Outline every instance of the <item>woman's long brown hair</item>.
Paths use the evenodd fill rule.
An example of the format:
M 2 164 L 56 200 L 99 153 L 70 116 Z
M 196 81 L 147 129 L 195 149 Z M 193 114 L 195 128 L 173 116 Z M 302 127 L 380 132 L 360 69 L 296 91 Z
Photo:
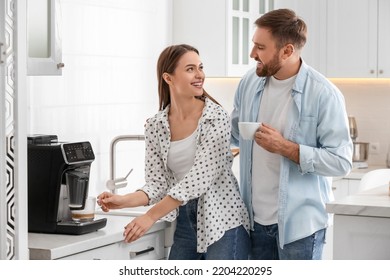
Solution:
M 179 60 L 184 54 L 191 51 L 196 52 L 199 56 L 199 51 L 195 48 L 189 45 L 183 44 L 178 45 L 172 45 L 164 49 L 160 55 L 157 64 L 158 91 L 159 95 L 159 110 L 165 109 L 167 105 L 171 103 L 169 86 L 163 78 L 163 74 L 166 73 L 172 74 L 176 68 Z M 203 94 L 201 98 L 208 98 L 217 104 L 219 104 L 216 100 L 209 95 L 204 89 Z

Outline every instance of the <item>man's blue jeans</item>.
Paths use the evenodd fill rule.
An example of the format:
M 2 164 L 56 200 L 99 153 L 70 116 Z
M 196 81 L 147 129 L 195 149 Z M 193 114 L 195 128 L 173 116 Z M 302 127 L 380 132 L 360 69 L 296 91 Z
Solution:
M 248 259 L 248 256 L 250 248 L 250 242 L 249 235 L 245 228 L 241 226 L 226 231 L 222 238 L 210 245 L 207 249 L 207 253 L 197 253 L 197 199 L 189 201 L 186 205 L 179 207 L 179 215 L 177 219 L 177 223 L 174 238 L 174 242 L 171 248 L 169 256 L 169 260 L 229 260 Z
M 255 222 L 254 227 L 254 231 L 250 231 L 251 239 L 251 248 L 250 259 L 257 260 L 320 260 L 322 257 L 323 246 L 325 242 L 326 229 L 322 229 L 307 237 L 285 245 L 282 250 L 279 245 L 278 225 L 276 224 L 265 226 L 259 224 Z

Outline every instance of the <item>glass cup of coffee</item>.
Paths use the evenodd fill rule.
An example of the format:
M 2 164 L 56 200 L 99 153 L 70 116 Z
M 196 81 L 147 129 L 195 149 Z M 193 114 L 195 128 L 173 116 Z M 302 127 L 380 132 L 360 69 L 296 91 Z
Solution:
M 85 205 L 84 209 L 78 210 L 71 210 L 71 216 L 73 221 L 76 222 L 86 222 L 93 221 L 95 216 L 96 201 L 96 197 L 87 197 L 86 202 L 85 200 Z

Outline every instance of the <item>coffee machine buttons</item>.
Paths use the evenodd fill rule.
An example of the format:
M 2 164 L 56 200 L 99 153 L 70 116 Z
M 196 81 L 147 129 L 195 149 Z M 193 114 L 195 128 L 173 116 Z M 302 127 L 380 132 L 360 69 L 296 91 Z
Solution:
M 91 144 L 88 142 L 81 142 L 77 143 L 66 143 L 62 144 L 62 150 L 65 162 L 68 164 L 72 164 L 86 162 L 90 162 L 94 160 L 95 158 L 92 148 Z

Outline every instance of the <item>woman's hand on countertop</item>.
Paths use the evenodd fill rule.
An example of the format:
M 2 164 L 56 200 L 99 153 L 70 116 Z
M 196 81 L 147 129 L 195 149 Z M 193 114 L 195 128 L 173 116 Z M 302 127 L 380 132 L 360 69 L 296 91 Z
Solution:
M 125 229 L 123 235 L 125 239 L 126 240 L 124 241 L 129 243 L 135 241 L 141 237 L 152 227 L 155 222 L 148 214 L 144 214 L 144 215 L 134 218 L 129 224 L 125 226 Z

